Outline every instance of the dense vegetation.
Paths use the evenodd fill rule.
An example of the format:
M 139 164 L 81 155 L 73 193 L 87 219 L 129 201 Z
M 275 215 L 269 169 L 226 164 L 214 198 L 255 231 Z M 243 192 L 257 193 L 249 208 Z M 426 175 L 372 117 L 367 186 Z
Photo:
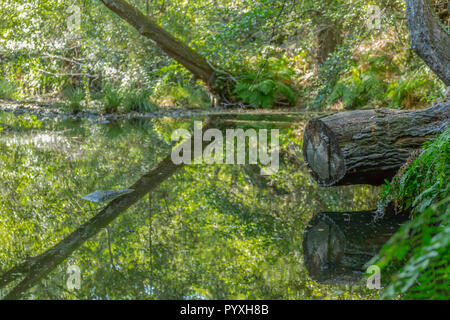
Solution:
M 288 110 L 306 109 L 311 113 L 223 120 L 245 128 L 281 128 L 280 171 L 269 177 L 258 175 L 250 165 L 191 165 L 178 171 L 94 236 L 86 241 L 64 261 L 22 294 L 29 299 L 338 299 L 404 298 L 449 299 L 450 282 L 450 192 L 449 185 L 450 133 L 449 129 L 412 155 L 393 180 L 380 188 L 367 185 L 319 188 L 308 173 L 301 152 L 305 122 L 322 111 L 387 108 L 420 109 L 442 99 L 447 88 L 410 47 L 404 0 L 347 1 L 343 0 L 195 0 L 125 0 L 205 61 L 216 77 L 210 84 L 139 32 L 100 1 L 91 0 L 1 0 L 0 7 L 0 110 L 4 100 L 45 103 L 74 114 L 85 111 L 106 114 L 162 111 L 176 108 L 209 110 L 213 107 Z M 178 128 L 191 128 L 193 119 L 156 118 L 145 120 L 137 118 L 121 122 L 43 120 L 31 114 L 16 114 L 0 111 L 0 298 L 5 297 L 20 281 L 1 282 L 8 270 L 47 251 L 108 205 L 88 202 L 81 197 L 96 190 L 117 190 L 127 188 L 171 152 L 171 133 Z M 371 290 L 362 285 L 322 285 L 312 280 L 303 265 L 302 248 L 303 232 L 314 214 L 325 211 L 356 211 L 373 209 L 379 204 L 381 209 L 393 208 L 394 212 L 410 212 L 410 218 L 369 264 L 376 264 L 382 269 L 383 290 Z M 69 290 L 65 284 L 69 265 L 80 267 L 83 284 L 79 290 Z M 448 1 L 432 0 L 433 7 L 443 29 L 449 32 Z M 214 90 L 224 94 L 216 98 Z
M 425 105 L 443 94 L 443 86 L 409 47 L 404 0 L 351 1 L 332 0 L 322 1 L 266 0 L 256 1 L 170 1 L 130 1 L 172 34 L 198 52 L 222 71 L 219 77 L 230 77 L 237 83 L 231 93 L 252 107 L 273 108 L 289 106 L 306 106 L 312 108 L 344 108 L 348 109 L 377 107 L 414 108 Z M 36 99 L 61 102 L 75 113 L 83 109 L 106 112 L 129 111 L 149 111 L 159 107 L 179 106 L 193 108 L 209 108 L 211 104 L 207 93 L 201 83 L 179 64 L 136 32 L 130 25 L 105 8 L 100 1 L 74 1 L 70 7 L 62 0 L 30 1 L 4 0 L 0 5 L 0 64 L 0 97 L 24 100 Z M 447 22 L 445 2 L 435 0 L 437 12 L 443 12 L 441 20 Z M 375 5 L 383 11 L 376 17 Z
M 387 183 L 381 196 L 386 206 L 392 202 L 395 212 L 406 211 L 411 211 L 412 220 L 402 227 L 389 241 L 374 260 L 382 268 L 386 270 L 385 276 L 393 282 L 387 281 L 388 286 L 382 295 L 386 298 L 395 298 L 399 296 L 409 299 L 447 299 L 450 285 L 449 273 L 450 249 L 450 158 L 450 128 L 444 133 L 432 142 L 426 144 L 423 151 L 412 156 L 409 163 L 405 164 L 391 183 Z

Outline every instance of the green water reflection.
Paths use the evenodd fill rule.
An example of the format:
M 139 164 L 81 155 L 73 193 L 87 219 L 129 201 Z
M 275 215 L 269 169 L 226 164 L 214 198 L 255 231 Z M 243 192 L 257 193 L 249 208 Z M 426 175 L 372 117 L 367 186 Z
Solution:
M 141 200 L 93 238 L 89 240 L 68 259 L 25 295 L 29 299 L 174 299 L 193 298 L 216 299 L 284 299 L 373 298 L 378 294 L 361 286 L 322 286 L 310 279 L 302 262 L 302 234 L 313 214 L 322 211 L 356 211 L 376 208 L 377 188 L 365 186 L 319 188 L 308 174 L 301 155 L 302 131 L 310 114 L 291 115 L 227 116 L 222 121 L 233 127 L 250 128 L 280 128 L 280 168 L 278 172 L 261 180 L 248 165 L 188 165 L 179 170 L 152 193 Z M 96 204 L 80 199 L 93 191 L 126 189 L 171 152 L 170 135 L 177 128 L 192 129 L 193 119 L 141 119 L 98 124 L 93 121 L 65 122 L 50 120 L 42 122 L 3 114 L 0 120 L 0 273 L 50 248 L 98 212 L 106 204 Z M 80 289 L 70 290 L 67 286 L 68 266 L 79 266 L 81 273 Z M 1 291 L 3 296 L 11 289 L 11 285 Z

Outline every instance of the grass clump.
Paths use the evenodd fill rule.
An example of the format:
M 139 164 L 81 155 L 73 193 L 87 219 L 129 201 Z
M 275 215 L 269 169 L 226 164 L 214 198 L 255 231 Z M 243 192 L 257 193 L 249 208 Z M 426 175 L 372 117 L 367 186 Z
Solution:
M 63 94 L 64 98 L 67 102 L 66 106 L 67 106 L 72 113 L 76 113 L 81 112 L 83 108 L 82 103 L 85 97 L 85 93 L 81 88 L 77 88 L 69 87 L 63 91 Z
M 103 89 L 104 93 L 104 112 L 108 114 L 117 112 L 120 105 L 121 105 L 123 98 L 121 94 L 120 89 L 115 86 L 111 84 L 106 84 Z
M 124 98 L 124 104 L 123 102 L 125 112 L 130 112 L 134 111 L 139 112 L 149 112 L 154 111 L 158 108 L 150 101 L 151 90 L 139 89 L 137 90 L 133 90 L 127 93 Z

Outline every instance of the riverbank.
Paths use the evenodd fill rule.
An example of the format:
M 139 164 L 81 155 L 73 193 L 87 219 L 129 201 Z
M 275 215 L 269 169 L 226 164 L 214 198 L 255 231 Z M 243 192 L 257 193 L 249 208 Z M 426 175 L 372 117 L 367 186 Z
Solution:
M 58 103 L 40 102 L 23 102 L 5 99 L 0 99 L 0 111 L 11 112 L 17 116 L 27 114 L 35 115 L 40 120 L 50 119 L 71 120 L 93 120 L 94 122 L 105 123 L 112 121 L 131 119 L 148 119 L 168 117 L 177 118 L 200 118 L 215 115 L 270 115 L 274 114 L 285 115 L 297 115 L 305 113 L 315 113 L 317 112 L 306 111 L 303 107 L 272 109 L 230 109 L 226 110 L 222 109 L 209 109 L 211 110 L 199 109 L 171 108 L 162 108 L 159 110 L 151 112 L 139 112 L 117 113 L 106 114 L 94 111 L 73 113 L 66 110 Z
M 411 220 L 401 227 L 385 245 L 377 256 L 369 264 L 377 264 L 382 269 L 382 281 L 387 284 L 382 298 L 393 299 L 400 297 L 404 299 L 448 299 L 448 289 L 450 285 L 448 260 L 450 262 L 450 186 L 449 182 L 450 166 L 450 128 L 443 133 L 424 145 L 422 150 L 415 152 L 392 180 L 384 185 L 381 199 L 384 206 L 391 206 L 395 208 L 394 212 L 410 212 Z

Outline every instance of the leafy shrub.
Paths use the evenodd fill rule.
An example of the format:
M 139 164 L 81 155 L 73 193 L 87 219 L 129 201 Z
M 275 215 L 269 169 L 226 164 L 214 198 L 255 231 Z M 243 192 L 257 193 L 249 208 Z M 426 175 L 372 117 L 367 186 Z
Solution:
M 284 97 L 290 105 L 296 102 L 296 95 L 293 90 L 281 82 L 270 79 L 266 79 L 262 81 L 256 81 L 256 76 L 250 76 L 238 84 L 234 90 L 234 93 L 244 101 L 254 107 L 269 108 L 273 107 L 276 100 Z
M 199 85 L 194 81 L 195 79 L 184 67 L 177 63 L 173 63 L 173 64 L 163 67 L 155 73 L 160 77 L 156 82 L 151 99 L 152 103 L 162 106 L 174 106 L 192 108 L 209 108 L 211 104 L 210 98 L 203 86 Z
M 383 279 L 387 276 L 392 280 L 383 293 L 383 298 L 395 298 L 400 297 L 410 299 L 450 299 L 449 290 L 450 284 L 448 260 L 450 262 L 450 188 L 449 184 L 450 162 L 450 129 L 447 130 L 433 141 L 425 145 L 426 149 L 414 160 L 409 165 L 402 168 L 391 183 L 386 183 L 381 197 L 384 202 L 394 202 L 397 209 L 402 211 L 410 209 L 413 219 L 404 225 L 385 245 L 380 252 L 369 264 L 376 264 L 385 272 Z
M 85 93 L 81 88 L 77 88 L 69 87 L 63 91 L 63 95 L 65 99 L 67 102 L 67 106 L 73 113 L 77 113 L 82 111 L 83 107 L 82 106 L 82 101 L 83 101 L 85 97 Z
M 450 287 L 449 270 L 448 262 L 450 261 L 450 196 L 439 203 L 429 207 L 423 212 L 405 225 L 389 240 L 380 253 L 381 257 L 377 264 L 381 268 L 394 270 L 391 283 L 384 290 L 382 298 L 389 299 L 400 297 L 407 299 L 441 299 L 448 300 L 450 296 L 448 288 Z
M 293 75 L 293 71 L 288 68 L 287 62 L 282 59 L 274 58 L 273 57 L 256 65 L 256 70 L 250 74 L 240 79 L 233 92 L 235 94 L 245 102 L 256 108 L 271 108 L 276 104 L 287 105 L 291 105 L 295 103 L 297 99 L 297 94 L 292 88 L 287 85 Z
M 14 98 L 16 90 L 16 87 L 11 83 L 7 80 L 3 78 L 0 78 L 0 98 L 5 99 L 10 99 Z
M 383 98 L 386 89 L 386 85 L 383 80 L 381 80 L 377 72 L 370 70 L 362 72 L 356 68 L 352 68 L 352 72 L 351 76 L 342 79 L 337 82 L 329 98 L 331 104 L 335 103 L 338 99 L 342 100 L 345 109 L 355 109 L 367 106 L 370 103 L 374 102 Z
M 209 108 L 211 104 L 209 96 L 205 90 L 200 86 L 183 83 L 159 83 L 156 88 L 155 93 L 152 100 L 156 102 L 158 105 L 165 106 L 174 106 L 192 108 Z
M 390 183 L 386 182 L 381 197 L 383 201 L 394 201 L 398 209 L 404 211 L 412 208 L 412 214 L 422 212 L 437 199 L 443 200 L 450 191 L 448 183 L 450 170 L 450 129 L 448 129 L 433 141 L 424 143 L 425 151 L 409 165 L 403 167 Z
M 139 89 L 137 90 L 133 90 L 127 93 L 124 98 L 124 111 L 127 112 L 133 111 L 142 112 L 146 112 L 155 111 L 156 107 L 150 100 L 150 90 Z
M 113 113 L 117 112 L 123 98 L 119 89 L 115 86 L 111 84 L 106 84 L 103 89 L 104 93 L 104 109 L 105 113 Z
M 328 99 L 332 92 L 334 87 L 344 72 L 350 67 L 352 54 L 351 50 L 354 45 L 354 39 L 349 38 L 345 40 L 343 44 L 339 46 L 331 53 L 329 57 L 320 67 L 318 71 L 318 76 L 315 81 L 315 86 L 317 91 L 314 98 L 312 99 L 310 104 L 312 108 L 316 109 L 324 107 L 328 103 Z
M 387 95 L 390 100 L 389 107 L 393 108 L 397 108 L 410 107 L 417 106 L 421 101 L 425 100 L 423 97 L 427 96 L 428 92 L 423 92 L 429 90 L 430 84 L 428 80 L 421 77 L 414 78 L 404 79 L 397 82 L 392 82 L 388 88 Z

